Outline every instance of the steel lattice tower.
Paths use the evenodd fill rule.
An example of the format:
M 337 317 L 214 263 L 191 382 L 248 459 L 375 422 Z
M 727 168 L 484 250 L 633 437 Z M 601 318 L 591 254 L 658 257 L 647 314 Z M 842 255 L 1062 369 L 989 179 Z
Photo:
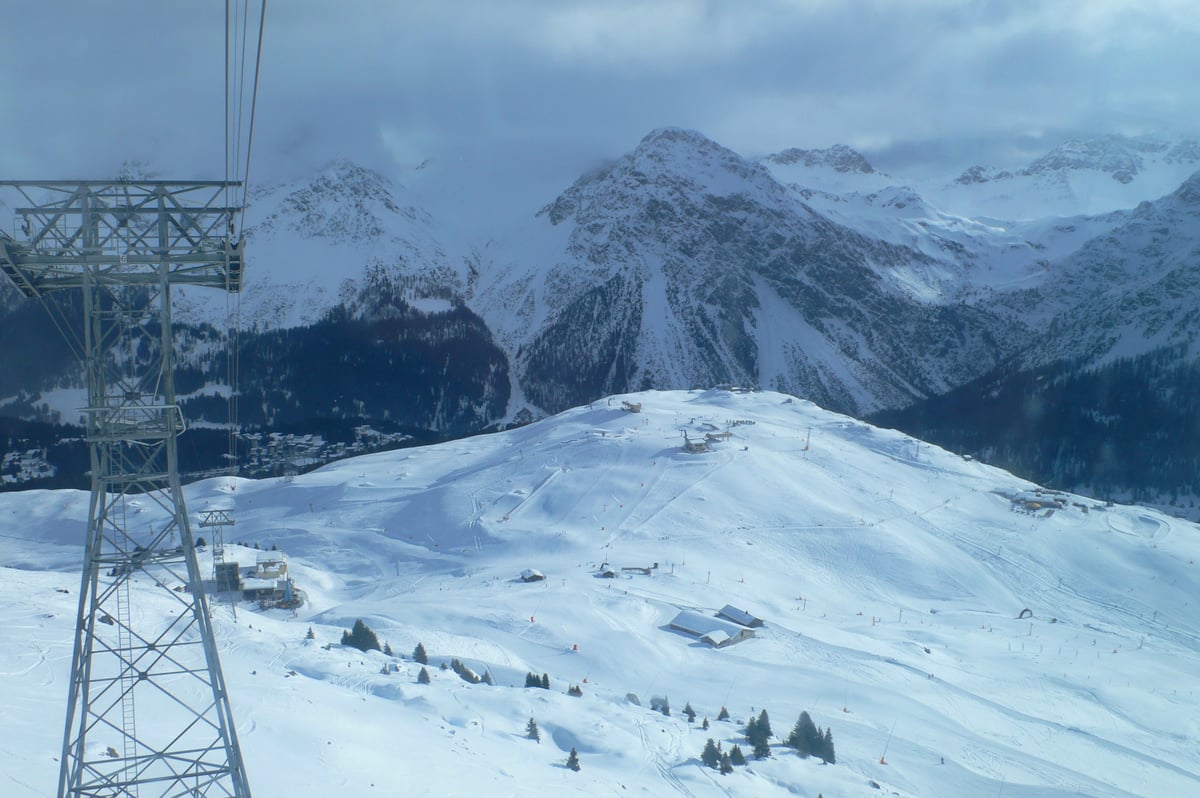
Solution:
M 231 239 L 236 209 L 221 201 L 237 182 L 113 181 L 4 181 L 0 185 L 17 189 L 29 205 L 13 209 L 21 222 L 21 242 L 0 231 L 0 268 L 25 296 L 43 299 L 51 292 L 75 289 L 82 293 L 83 331 L 73 341 L 86 366 L 88 405 L 85 409 L 91 472 L 91 496 L 58 789 L 59 798 L 130 796 L 250 796 L 180 482 L 175 440 L 185 427 L 174 389 L 171 297 L 173 285 L 207 286 L 235 293 L 241 289 L 242 246 Z

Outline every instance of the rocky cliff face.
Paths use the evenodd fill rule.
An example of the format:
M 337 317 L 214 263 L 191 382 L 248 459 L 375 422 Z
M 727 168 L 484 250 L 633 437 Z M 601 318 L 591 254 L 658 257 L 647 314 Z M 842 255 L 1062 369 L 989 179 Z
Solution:
M 969 378 L 995 364 L 1018 329 L 981 309 L 935 297 L 917 297 L 894 274 L 933 265 L 923 252 L 866 234 L 821 215 L 764 168 L 694 132 L 668 128 L 649 134 L 634 151 L 606 169 L 580 180 L 539 212 L 544 224 L 564 230 L 554 264 L 528 263 L 526 270 L 505 272 L 505 287 L 486 286 L 481 312 L 489 319 L 523 312 L 533 323 L 517 345 L 516 368 L 524 395 L 542 410 L 553 411 L 597 397 L 597 389 L 685 388 L 727 383 L 756 385 L 796 393 L 850 413 L 904 404 Z M 883 331 L 904 328 L 903 338 Z M 531 235 L 556 235 L 536 227 Z M 519 263 L 519 255 L 496 256 Z

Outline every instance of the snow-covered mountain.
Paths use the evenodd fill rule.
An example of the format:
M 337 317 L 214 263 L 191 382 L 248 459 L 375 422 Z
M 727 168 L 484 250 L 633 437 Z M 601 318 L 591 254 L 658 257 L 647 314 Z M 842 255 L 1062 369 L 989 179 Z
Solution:
M 801 394 L 851 413 L 903 405 L 981 374 L 1019 341 L 1024 331 L 980 306 L 953 300 L 944 289 L 962 284 L 962 265 L 924 253 L 930 235 L 916 242 L 889 240 L 866 226 L 852 227 L 817 211 L 803 195 L 779 183 L 768 170 L 692 131 L 665 129 L 650 133 L 635 150 L 608 167 L 581 179 L 541 211 L 537 223 L 489 253 L 479 267 L 480 285 L 472 303 L 513 353 L 523 395 L 541 409 L 556 410 L 609 391 L 633 387 L 693 387 L 721 383 L 754 384 Z M 538 256 L 526 256 L 524 246 L 539 241 Z M 905 335 L 885 334 L 896 327 Z
M 923 189 L 943 207 L 962 215 L 1028 220 L 1052 216 L 1096 215 L 1136 206 L 1139 202 L 1172 192 L 1186 176 L 1200 169 L 1200 140 L 1166 135 L 1123 136 L 1109 135 L 1097 138 L 1068 140 L 1019 170 L 1005 170 L 974 164 L 949 183 L 923 185 Z
M 1073 360 L 1089 366 L 1140 356 L 1162 348 L 1178 348 L 1180 361 L 1192 363 L 1200 360 L 1200 224 L 1200 172 L 1195 173 L 1170 195 L 1111 216 L 1117 224 L 1104 235 L 1096 236 L 1068 256 L 1052 264 L 1037 304 L 1041 313 L 1052 320 L 1039 346 L 1025 353 L 1022 360 L 1032 367 L 1060 360 Z M 1016 301 L 1028 301 L 1023 294 Z
M 953 798 L 999 795 L 1027 798 L 1186 796 L 1200 792 L 1199 626 L 1193 606 L 1200 528 L 1151 510 L 1047 491 L 991 467 L 777 393 L 716 391 L 620 395 L 508 432 L 347 460 L 292 479 L 202 481 L 186 488 L 189 510 L 231 509 L 234 558 L 253 564 L 256 544 L 283 550 L 308 603 L 295 614 L 214 600 L 214 626 L 250 783 L 258 798 L 411 794 L 421 796 L 635 795 Z M 51 793 L 56 782 L 88 496 L 71 490 L 0 494 L 0 795 L 25 798 Z M 677 617 L 711 617 L 728 604 L 765 621 L 748 640 L 718 649 L 670 626 Z M 782 743 L 803 711 L 832 734 L 837 763 L 802 758 Z M 396 656 L 338 646 L 341 635 L 361 617 Z M 700 761 L 710 737 L 727 752 L 738 744 L 751 761 L 723 776 Z M 131 596 L 139 614 L 168 616 L 162 589 L 135 577 Z M 766 711 L 772 728 L 769 759 L 753 759 L 743 726 Z M 457 658 L 495 684 L 469 684 L 439 665 Z M 419 684 L 418 642 L 429 654 L 430 685 Z M 548 675 L 550 690 L 523 687 L 529 672 Z M 103 750 L 116 733 L 97 725 L 90 740 Z M 138 505 L 129 511 L 153 525 L 161 509 Z M 708 452 L 684 452 L 684 436 L 707 443 Z M 578 773 L 563 766 L 572 747 L 580 757 Z M 538 569 L 545 580 L 522 583 L 523 569 Z M 540 728 L 540 744 L 525 736 L 531 717 Z M 655 697 L 668 701 L 670 716 L 650 709 Z M 137 715 L 138 730 L 160 719 Z
M 1200 147 L 1184 139 L 1111 137 L 1065 144 L 1021 170 L 1001 175 L 980 167 L 957 181 L 905 183 L 844 145 L 748 159 L 695 132 L 668 128 L 653 131 L 626 155 L 582 177 L 508 229 L 481 219 L 479 238 L 463 237 L 468 218 L 441 219 L 425 208 L 438 195 L 436 168 L 413 172 L 419 192 L 342 159 L 306 179 L 257 191 L 247 212 L 248 262 L 246 285 L 238 302 L 206 290 L 178 291 L 180 389 L 186 412 L 202 426 L 222 423 L 225 360 L 219 340 L 235 309 L 240 316 L 241 422 L 254 429 L 351 428 L 364 422 L 445 437 L 528 420 L 614 392 L 648 388 L 679 389 L 729 383 L 783 390 L 856 415 L 911 407 L 983 380 L 986 384 L 1056 362 L 1099 365 L 1169 346 L 1180 366 L 1195 362 L 1193 314 L 1200 298 L 1188 268 L 1196 248 L 1191 170 Z M 45 322 L 35 344 L 17 347 L 0 376 L 0 409 L 12 416 L 70 421 L 80 403 L 79 368 Z M 42 309 L 19 301 L 6 285 L 0 340 L 28 334 Z M 1109 195 L 1087 188 L 1101 178 Z
M 406 189 L 367 169 L 344 159 L 328 163 L 317 175 L 283 185 L 263 187 L 250 198 L 244 234 L 253 259 L 247 272 L 240 302 L 241 324 L 251 329 L 286 329 L 316 323 L 338 304 L 351 304 L 359 297 L 370 272 L 402 271 L 445 281 L 450 265 L 429 213 L 414 204 Z M 202 289 L 180 289 L 175 316 L 182 322 L 224 324 L 227 301 L 220 293 Z

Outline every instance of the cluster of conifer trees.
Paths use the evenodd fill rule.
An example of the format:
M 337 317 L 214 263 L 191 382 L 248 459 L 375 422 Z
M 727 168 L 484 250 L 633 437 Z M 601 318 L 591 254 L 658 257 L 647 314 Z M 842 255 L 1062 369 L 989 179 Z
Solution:
M 794 749 L 802 757 L 816 756 L 828 764 L 835 764 L 836 758 L 831 731 L 827 728 L 823 730 L 814 724 L 808 712 L 803 711 L 784 744 Z M 757 760 L 771 757 L 770 741 L 773 735 L 767 710 L 763 709 L 758 716 L 752 716 L 745 726 L 744 733 L 753 755 Z M 721 744 L 709 737 L 701 755 L 701 761 L 706 765 L 723 773 L 732 772 L 733 767 L 746 764 L 746 758 L 740 746 L 735 744 L 728 752 L 722 750 Z M 723 706 L 719 720 L 728 719 L 728 714 Z

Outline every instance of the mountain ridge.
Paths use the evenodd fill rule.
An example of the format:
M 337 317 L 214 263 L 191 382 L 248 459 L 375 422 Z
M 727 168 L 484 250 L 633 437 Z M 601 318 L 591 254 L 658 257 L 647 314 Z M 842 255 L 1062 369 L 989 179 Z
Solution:
M 843 146 L 750 160 L 695 131 L 665 127 L 648 133 L 629 153 L 583 175 L 504 234 L 470 242 L 445 240 L 447 227 L 421 207 L 421 195 L 343 158 L 308 179 L 259 189 L 246 216 L 252 263 L 239 308 L 244 363 L 261 362 L 272 378 L 244 377 L 246 425 L 345 425 L 398 424 L 436 437 L 519 423 L 622 390 L 740 384 L 783 390 L 858 416 L 916 405 L 983 378 L 1060 362 L 1081 367 L 1085 354 L 1142 357 L 1163 346 L 1194 357 L 1189 304 L 1199 289 L 1185 268 L 1194 239 L 1188 208 L 1198 190 L 1195 175 L 1131 210 L 1021 221 L 961 215 L 922 182 L 904 185 Z M 201 426 L 224 424 L 222 332 L 232 320 L 226 298 L 215 292 L 181 290 L 177 295 L 178 349 L 186 410 Z M 54 353 L 29 350 L 0 395 L 9 412 L 28 418 L 71 420 L 80 377 L 63 371 Z M 1142 147 L 1143 170 L 1120 190 L 1138 193 L 1171 152 L 1179 171 L 1189 150 L 1182 144 Z M 382 399 L 327 391 L 330 385 L 364 386 L 361 370 L 408 374 L 416 399 L 405 405 L 405 382 L 385 378 Z M 460 396 L 424 383 L 440 373 Z M 1072 144 L 1055 156 L 1069 172 L 1067 154 L 1090 149 Z M 7 285 L 4 303 L 19 308 Z

